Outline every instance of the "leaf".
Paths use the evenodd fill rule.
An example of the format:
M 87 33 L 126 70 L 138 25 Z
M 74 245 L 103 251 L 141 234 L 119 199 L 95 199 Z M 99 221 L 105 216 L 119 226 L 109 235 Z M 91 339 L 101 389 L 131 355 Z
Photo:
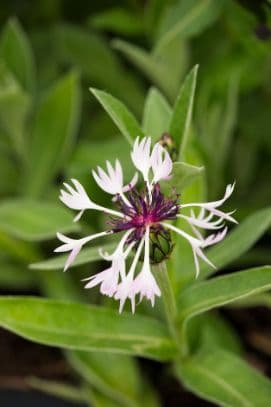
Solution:
M 152 87 L 148 93 L 145 102 L 143 116 L 143 129 L 145 134 L 151 137 L 153 141 L 157 141 L 162 135 L 168 131 L 171 114 L 171 108 L 168 103 L 164 96 L 160 93 L 158 89 Z
M 23 133 L 27 115 L 29 112 L 30 105 L 31 103 L 29 95 L 24 91 L 20 85 L 15 79 L 13 75 L 9 72 L 4 64 L 0 64 L 0 124 L 1 130 L 5 132 L 12 142 L 14 150 L 18 153 L 19 157 L 25 154 L 25 141 L 23 135 Z
M 158 40 L 155 46 L 155 52 L 158 53 L 167 48 L 176 37 L 180 37 L 183 39 L 189 38 L 201 32 L 213 22 L 217 18 L 221 11 L 223 3 L 222 1 L 210 0 L 181 0 L 176 3 L 169 11 L 162 23 Z
M 83 389 L 57 381 L 42 379 L 35 377 L 27 377 L 23 379 L 32 389 L 40 391 L 53 396 L 73 402 L 82 402 L 86 401 L 86 396 L 84 393 Z
M 238 355 L 242 355 L 243 351 L 240 337 L 228 321 L 222 317 L 219 313 L 210 312 L 198 315 L 190 320 L 187 333 L 189 342 L 189 347 L 191 350 L 191 354 L 193 354 L 200 348 L 205 345 L 211 347 L 219 347 L 225 350 L 229 351 Z
M 124 104 L 114 97 L 107 93 L 98 89 L 90 88 L 90 90 L 100 103 L 124 136 L 131 145 L 136 137 L 143 136 L 143 133 L 136 119 L 130 111 L 126 107 Z
M 172 191 L 172 188 L 176 188 L 176 191 L 179 193 L 195 179 L 200 176 L 201 176 L 204 170 L 204 167 L 199 167 L 181 162 L 175 162 L 173 165 L 172 178 L 165 182 L 160 182 L 163 186 L 163 190 L 168 191 Z
M 7 196 L 14 195 L 18 188 L 17 182 L 18 178 L 18 168 L 15 168 L 13 159 L 9 146 L 0 146 L 0 154 L 1 170 L 5 177 L 0 177 L 0 190 L 1 196 Z M 0 130 L 0 138 L 4 138 Z M 1 112 L 1 108 L 0 111 Z
M 81 28 L 70 24 L 58 24 L 55 29 L 55 33 L 57 44 L 57 51 L 60 55 L 62 62 L 66 65 L 68 64 L 80 70 L 83 74 L 85 78 L 95 86 L 105 89 L 128 104 L 136 113 L 141 114 L 141 107 L 144 97 L 144 90 L 140 81 L 122 65 L 116 54 L 112 49 L 104 38 Z
M 85 381 L 107 396 L 117 401 L 122 405 L 132 406 L 136 407 L 139 403 L 140 391 L 143 384 L 141 381 L 141 375 L 135 360 L 130 356 L 120 354 L 116 355 L 109 353 L 104 354 L 101 352 L 66 351 L 66 357 L 70 365 Z M 81 289 L 77 291 L 77 287 L 71 278 L 72 274 L 54 273 L 43 273 L 39 275 L 42 285 L 42 289 L 45 294 L 51 298 L 74 301 L 84 301 L 89 299 L 83 294 L 87 291 Z M 110 369 L 107 368 L 110 364 Z
M 117 39 L 112 42 L 114 48 L 118 50 L 130 61 L 136 66 L 155 84 L 170 98 L 174 97 L 176 90 L 176 81 L 174 76 L 169 73 L 169 67 L 167 63 L 160 57 L 156 57 L 150 53 L 143 49 L 139 47 L 129 43 L 122 40 Z
M 99 253 L 99 248 L 102 246 L 94 246 L 96 247 L 83 248 L 80 252 L 76 257 L 74 261 L 71 265 L 70 268 L 79 266 L 84 264 L 101 260 L 101 257 Z M 67 259 L 67 255 L 57 255 L 47 260 L 36 263 L 30 265 L 30 269 L 37 270 L 63 270 Z M 116 248 L 116 244 L 112 243 L 102 245 L 103 250 L 110 252 Z
M 80 142 L 74 152 L 72 159 L 68 168 L 68 174 L 71 178 L 75 177 L 81 180 L 82 176 L 86 176 L 89 184 L 90 182 L 90 169 L 95 167 L 104 165 L 106 159 L 111 162 L 114 162 L 118 158 L 122 166 L 126 185 L 134 175 L 135 171 L 132 161 L 128 158 L 130 155 L 130 145 L 124 141 L 122 136 L 111 138 L 105 141 L 101 140 L 98 142 Z
M 1 297 L 0 302 L 0 325 L 5 328 L 25 338 L 42 344 L 60 347 L 66 349 L 120 353 L 152 358 L 158 360 L 171 360 L 176 354 L 176 349 L 163 324 L 153 319 L 125 312 L 121 314 L 108 308 L 44 299 L 25 297 Z
M 179 324 L 182 328 L 183 336 L 185 335 L 186 326 L 188 321 L 193 317 L 207 311 L 242 299 L 251 296 L 267 291 L 271 288 L 271 266 L 265 266 L 232 273 L 228 275 L 217 277 L 204 282 L 200 282 L 184 289 L 178 300 L 178 318 Z
M 100 353 L 76 351 L 74 352 L 69 352 L 67 355 L 68 360 L 73 367 L 88 383 L 92 385 L 105 395 L 117 401 L 122 405 L 133 406 L 137 406 L 139 402 L 140 392 L 140 376 L 134 359 L 125 355 L 117 355 L 108 353 L 104 354 Z
M 23 263 L 29 264 L 29 262 L 36 262 L 40 259 L 41 255 L 38 247 L 33 245 L 32 243 L 13 238 L 4 232 L 0 230 L 0 250 L 4 256 L 7 255 L 16 260 L 23 261 Z
M 187 142 L 189 130 L 191 123 L 194 98 L 197 78 L 198 66 L 197 64 L 189 73 L 186 77 L 181 87 L 175 103 L 171 120 L 169 128 L 169 132 L 175 141 L 178 152 L 182 156 L 184 152 Z
M 136 36 L 142 34 L 143 30 L 143 24 L 138 15 L 129 11 L 124 8 L 119 7 L 115 7 L 101 12 L 96 14 L 88 19 L 88 23 L 93 27 L 102 30 L 106 30 L 112 32 L 116 34 Z
M 63 77 L 54 85 L 42 100 L 35 115 L 29 150 L 29 164 L 26 172 L 24 192 L 27 196 L 37 197 L 43 194 L 48 185 L 62 165 L 66 157 L 70 151 L 78 128 L 79 120 L 80 94 L 78 76 L 75 72 L 71 72 Z
M 271 385 L 270 381 L 237 356 L 221 349 L 205 347 L 193 357 L 188 359 L 181 364 L 177 364 L 175 368 L 176 375 L 185 387 L 200 397 L 202 397 L 220 406 L 252 407 L 257 406 L 267 406 L 270 404 L 271 392 Z
M 8 258 L 1 257 L 0 279 L 0 283 L 1 289 L 16 290 L 20 289 L 25 290 L 34 287 L 36 287 L 37 283 L 36 279 L 32 272 L 21 265 L 15 263 L 11 263 Z
M 29 92 L 33 92 L 35 85 L 35 64 L 30 44 L 21 26 L 15 18 L 9 20 L 5 27 L 0 40 L 0 55 L 5 62 L 7 67 L 25 90 Z
M 71 214 L 60 206 L 47 202 L 38 202 L 33 200 L 19 199 L 12 200 L 2 201 L 0 205 L 0 230 L 15 238 L 31 241 L 38 241 L 55 238 L 57 231 L 65 233 L 65 232 L 78 230 L 78 226 L 73 223 Z
M 237 259 L 244 253 L 250 249 L 267 230 L 271 224 L 271 208 L 266 208 L 258 211 L 248 217 L 239 225 L 235 227 L 225 239 L 216 246 L 207 251 L 207 256 L 215 265 L 219 269 L 226 266 L 231 263 L 236 259 Z M 202 279 L 214 273 L 214 269 L 202 262 L 201 265 L 199 278 Z M 187 266 L 185 272 L 189 274 L 194 273 L 194 263 Z

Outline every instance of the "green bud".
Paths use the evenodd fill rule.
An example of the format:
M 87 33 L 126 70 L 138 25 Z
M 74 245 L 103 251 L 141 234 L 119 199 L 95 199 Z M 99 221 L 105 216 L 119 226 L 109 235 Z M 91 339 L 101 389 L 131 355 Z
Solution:
M 168 258 L 171 253 L 173 249 L 174 245 L 171 239 L 171 235 L 169 231 L 162 229 L 155 231 L 151 231 L 150 236 L 150 260 L 152 264 L 157 264 Z

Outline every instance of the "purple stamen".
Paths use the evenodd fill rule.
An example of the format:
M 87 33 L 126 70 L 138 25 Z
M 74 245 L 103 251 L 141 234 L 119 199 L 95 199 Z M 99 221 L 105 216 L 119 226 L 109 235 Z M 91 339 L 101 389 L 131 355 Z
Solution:
M 120 210 L 124 214 L 124 218 L 120 219 L 114 217 L 110 219 L 109 223 L 112 228 L 113 232 L 119 232 L 131 229 L 134 229 L 133 233 L 129 236 L 127 243 L 140 240 L 144 235 L 148 225 L 150 228 L 150 233 L 156 233 L 164 228 L 159 223 L 165 220 L 172 220 L 176 219 L 180 208 L 178 201 L 179 196 L 176 194 L 167 198 L 165 198 L 161 191 L 159 183 L 156 183 L 152 189 L 150 197 L 146 188 L 140 193 L 134 188 L 129 190 L 127 194 L 130 205 L 127 205 L 118 195 L 117 200 Z

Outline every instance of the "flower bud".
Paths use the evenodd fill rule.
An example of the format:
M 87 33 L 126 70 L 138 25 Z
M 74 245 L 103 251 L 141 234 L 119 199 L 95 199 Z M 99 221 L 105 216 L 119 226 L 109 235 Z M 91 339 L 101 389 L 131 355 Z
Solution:
M 172 251 L 174 245 L 171 239 L 171 235 L 170 232 L 164 229 L 160 229 L 156 231 L 151 230 L 150 237 L 150 260 L 152 264 L 157 264 L 163 261 L 168 258 Z

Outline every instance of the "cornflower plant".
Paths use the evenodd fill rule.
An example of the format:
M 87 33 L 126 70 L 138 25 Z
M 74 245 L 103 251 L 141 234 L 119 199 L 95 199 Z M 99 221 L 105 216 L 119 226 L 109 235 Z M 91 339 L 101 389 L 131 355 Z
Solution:
M 92 174 L 98 186 L 113 199 L 107 206 L 100 205 L 96 187 L 88 194 L 79 180 L 73 178 L 70 183 L 65 183 L 59 199 L 68 207 L 77 211 L 74 224 L 69 212 L 55 202 L 38 202 L 34 199 L 55 178 L 58 167 L 54 167 L 61 139 L 64 145 L 74 130 L 77 114 L 78 78 L 73 72 L 61 80 L 38 108 L 39 115 L 34 127 L 34 147 L 28 154 L 29 174 L 25 189 L 32 198 L 1 206 L 1 228 L 18 240 L 4 240 L 22 256 L 30 251 L 33 261 L 30 268 L 39 284 L 39 291 L 50 298 L 22 296 L 0 297 L 0 323 L 2 327 L 32 341 L 65 349 L 65 357 L 80 378 L 79 386 L 71 386 L 66 383 L 32 379 L 27 382 L 33 387 L 94 406 L 154 407 L 160 405 L 156 390 L 148 383 L 147 376 L 138 366 L 137 356 L 156 361 L 155 370 L 163 378 L 163 363 L 171 367 L 170 372 L 184 387 L 199 396 L 222 406 L 270 406 L 271 382 L 242 358 L 242 344 L 232 327 L 222 316 L 212 311 L 222 306 L 248 306 L 252 304 L 270 304 L 271 266 L 261 266 L 216 276 L 211 275 L 230 264 L 238 271 L 238 260 L 270 226 L 271 208 L 265 208 L 247 217 L 226 234 L 232 223 L 237 223 L 229 209 L 223 209 L 234 190 L 234 184 L 226 186 L 225 194 L 218 200 L 208 202 L 205 195 L 206 179 L 200 152 L 191 122 L 197 72 L 196 66 L 183 81 L 174 105 L 170 105 L 157 88 L 151 88 L 146 97 L 142 126 L 124 104 L 108 93 L 95 89 L 91 91 L 112 119 L 128 143 L 119 138 L 107 143 L 91 143 L 88 149 L 82 144 L 88 158 L 85 172 L 89 180 L 89 163 L 99 155 L 108 159 L 105 166 L 94 168 Z M 55 238 L 56 230 L 62 245 L 54 251 L 63 253 L 42 261 L 39 250 L 32 252 L 34 246 L 24 245 L 23 240 L 38 241 Z M 87 210 L 98 211 L 107 222 L 103 230 L 81 238 L 79 219 L 86 230 L 90 226 L 83 213 Z M 76 278 L 84 278 L 86 288 L 99 287 L 102 296 L 95 297 L 94 290 L 77 289 Z M 121 156 L 112 156 L 110 149 L 115 142 Z M 137 172 L 126 180 L 130 162 Z M 89 248 L 84 245 L 100 238 L 106 239 Z M 107 266 L 102 272 L 97 263 L 98 259 L 107 262 Z M 80 179 L 69 167 L 66 174 Z M 40 246 L 51 251 L 55 244 Z M 119 301 L 119 313 L 115 309 L 115 300 Z M 132 313 L 129 307 L 124 308 L 126 301 L 131 303 Z M 75 267 L 88 266 L 87 273 L 85 267 L 75 272 Z M 63 268 L 71 272 L 62 274 Z M 7 54 L 20 55 L 19 51 Z M 15 44 L 13 38 L 7 44 Z M 56 148 L 51 155 L 52 145 Z
M 154 305 L 156 296 L 162 295 L 160 289 L 151 270 L 151 263 L 159 263 L 165 260 L 170 254 L 173 248 L 171 232 L 177 233 L 189 242 L 193 253 L 197 277 L 199 273 L 199 257 L 215 269 L 215 265 L 207 258 L 203 251 L 206 247 L 216 244 L 226 236 L 227 230 L 224 221 L 236 222 L 231 213 L 226 213 L 218 209 L 232 194 L 235 185 L 228 185 L 222 199 L 216 201 L 203 203 L 180 203 L 180 196 L 175 193 L 168 197 L 164 196 L 159 183 L 162 180 L 167 180 L 172 176 L 173 163 L 169 154 L 158 142 L 151 149 L 151 138 L 144 137 L 140 140 L 136 137 L 131 154 L 131 158 L 136 169 L 141 173 L 145 186 L 140 190 L 136 189 L 137 172 L 128 185 L 124 185 L 123 170 L 118 159 L 114 166 L 107 160 L 107 171 L 99 167 L 92 174 L 99 187 L 109 194 L 113 195 L 113 199 L 119 207 L 118 211 L 103 207 L 92 201 L 79 181 L 72 179 L 73 186 L 64 183 L 66 190 L 61 191 L 60 200 L 71 209 L 78 210 L 79 214 L 75 217 L 75 221 L 79 220 L 85 210 L 97 210 L 109 215 L 108 230 L 79 239 L 72 239 L 60 233 L 56 234 L 63 244 L 54 251 L 59 252 L 71 252 L 65 265 L 64 271 L 70 266 L 84 245 L 90 241 L 111 234 L 124 232 L 115 250 L 112 254 L 100 252 L 103 259 L 112 263 L 110 267 L 105 270 L 86 279 L 87 283 L 85 287 L 89 289 L 99 284 L 101 293 L 110 297 L 120 300 L 120 313 L 126 300 L 130 299 L 134 313 L 136 295 L 139 295 L 140 301 L 145 297 Z M 181 217 L 191 226 L 193 236 L 168 222 L 176 220 Z M 134 254 L 129 270 L 126 272 L 126 259 L 133 250 Z M 223 229 L 206 237 L 198 229 L 209 230 Z M 144 252 L 141 270 L 136 277 L 136 270 L 143 251 Z M 191 210 L 188 216 L 182 213 L 186 208 Z M 198 206 L 200 210 L 198 215 L 192 210 Z

